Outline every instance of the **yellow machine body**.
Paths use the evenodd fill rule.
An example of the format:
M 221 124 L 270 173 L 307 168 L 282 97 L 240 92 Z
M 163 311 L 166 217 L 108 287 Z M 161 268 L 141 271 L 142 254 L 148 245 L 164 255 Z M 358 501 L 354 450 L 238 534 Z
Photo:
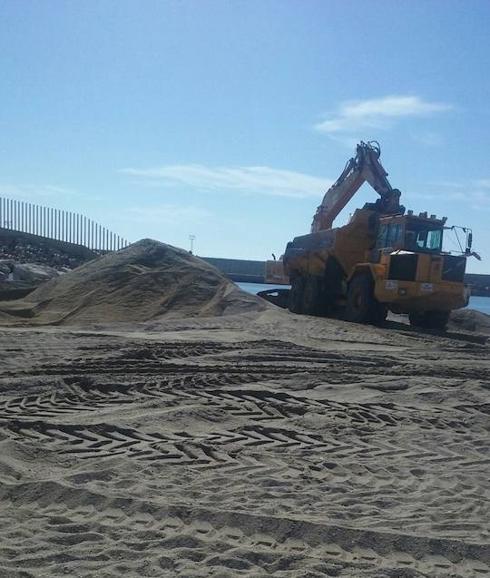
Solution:
M 400 191 L 392 187 L 387 178 L 388 174 L 380 163 L 380 148 L 378 142 L 361 142 L 356 147 L 356 155 L 348 161 L 340 176 L 327 191 L 313 218 L 310 234 L 296 237 L 288 244 L 283 258 L 284 272 L 291 285 L 288 306 L 292 312 L 325 315 L 335 314 L 343 308 L 343 317 L 350 321 L 379 323 L 385 319 L 388 309 L 396 313 L 408 313 L 411 324 L 421 327 L 442 329 L 446 326 L 451 310 L 466 306 L 469 298 L 469 290 L 464 284 L 466 257 L 475 254 L 471 252 L 471 229 L 462 228 L 467 237 L 466 249 L 460 255 L 452 255 L 443 251 L 442 244 L 446 220 L 422 212 L 417 216 L 400 205 Z M 368 203 L 361 209 L 356 210 L 349 223 L 342 227 L 331 228 L 335 219 L 366 181 L 380 196 L 374 203 Z
M 432 311 L 448 311 L 466 306 L 469 298 L 469 289 L 463 282 L 466 260 L 464 256 L 453 256 L 438 250 L 417 251 L 416 247 L 411 250 L 406 249 L 407 228 L 412 224 L 420 229 L 440 230 L 442 239 L 443 220 L 409 215 L 380 216 L 374 209 L 356 209 L 349 223 L 343 227 L 323 230 L 296 238 L 287 247 L 284 259 L 285 274 L 292 280 L 296 277 L 328 283 L 330 275 L 338 275 L 335 295 L 338 304 L 346 297 L 348 284 L 356 274 L 363 274 L 372 279 L 374 298 L 395 313 L 406 313 Z M 387 247 L 381 233 L 391 227 L 398 235 Z M 329 263 L 335 262 L 335 268 L 328 267 Z

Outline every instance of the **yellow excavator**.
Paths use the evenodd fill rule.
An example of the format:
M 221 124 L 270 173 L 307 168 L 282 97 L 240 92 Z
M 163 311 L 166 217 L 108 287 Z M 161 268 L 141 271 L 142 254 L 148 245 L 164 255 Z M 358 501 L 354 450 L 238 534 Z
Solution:
M 350 159 L 341 175 L 326 193 L 314 217 L 310 234 L 296 237 L 287 245 L 282 264 L 291 284 L 288 307 L 294 313 L 317 315 L 339 316 L 353 322 L 377 324 L 385 320 L 388 311 L 408 314 L 411 325 L 442 330 L 446 327 L 451 310 L 466 306 L 469 299 L 469 288 L 464 283 L 467 256 L 478 254 L 471 252 L 472 234 L 470 228 L 460 228 L 466 239 L 459 255 L 443 252 L 442 242 L 447 219 L 424 213 L 417 215 L 400 205 L 400 191 L 390 185 L 386 172 L 380 162 L 380 148 L 377 142 L 371 141 L 357 145 L 356 156 Z M 377 201 L 355 211 L 347 225 L 332 229 L 333 221 L 366 181 L 379 195 Z M 279 261 L 270 269 L 277 272 Z

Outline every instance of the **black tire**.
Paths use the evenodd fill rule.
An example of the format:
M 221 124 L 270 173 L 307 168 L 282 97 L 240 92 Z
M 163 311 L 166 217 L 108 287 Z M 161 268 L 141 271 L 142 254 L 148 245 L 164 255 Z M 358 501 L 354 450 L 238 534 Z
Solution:
M 432 329 L 442 330 L 442 331 L 446 330 L 450 315 L 450 311 L 430 311 L 429 314 L 429 324 Z
M 323 286 L 321 305 L 320 315 L 329 316 L 334 316 L 339 313 L 337 303 L 343 295 L 343 283 L 345 279 L 345 275 L 343 270 L 334 257 L 328 257 L 322 285 Z
M 416 327 L 422 328 L 425 327 L 425 313 L 421 312 L 413 312 L 408 314 L 410 324 L 411 326 Z
M 288 307 L 289 311 L 298 314 L 303 314 L 304 290 L 304 281 L 302 277 L 297 275 L 291 279 L 291 288 L 289 294 Z
M 428 329 L 432 329 L 444 331 L 446 329 L 450 314 L 450 311 L 437 311 L 435 310 L 431 311 L 409 313 L 409 320 L 411 325 L 416 327 Z
M 319 278 L 310 275 L 305 280 L 303 296 L 303 313 L 309 315 L 319 315 L 321 308 L 321 281 Z
M 386 305 L 377 301 L 375 298 L 374 300 L 373 308 L 371 318 L 371 323 L 375 325 L 382 325 L 386 320 L 388 313 L 388 309 Z
M 375 299 L 374 294 L 374 285 L 371 276 L 366 274 L 358 274 L 352 278 L 349 284 L 347 294 L 347 303 L 345 311 L 345 320 L 358 323 L 370 323 L 377 324 L 381 323 L 386 319 L 387 311 L 386 307 Z

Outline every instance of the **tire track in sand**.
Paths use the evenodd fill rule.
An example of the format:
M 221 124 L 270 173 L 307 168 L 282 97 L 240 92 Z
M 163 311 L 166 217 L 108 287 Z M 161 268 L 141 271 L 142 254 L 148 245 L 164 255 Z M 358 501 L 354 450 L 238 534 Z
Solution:
M 0 489 L 0 496 L 7 509 L 14 507 L 26 522 L 14 535 L 7 526 L 0 525 L 2 560 L 0 566 L 6 573 L 12 569 L 35 572 L 41 569 L 59 570 L 60 574 L 77 569 L 77 575 L 90 576 L 92 561 L 118 561 L 106 564 L 107 576 L 119 576 L 121 571 L 146 573 L 168 571 L 168 575 L 184 575 L 211 570 L 231 575 L 239 571 L 251 576 L 265 575 L 277 572 L 292 577 L 305 570 L 318 575 L 347 577 L 386 578 L 395 576 L 430 577 L 482 578 L 490 572 L 490 546 L 482 544 L 464 543 L 454 540 L 418 537 L 398 532 L 390 533 L 356 529 L 289 518 L 203 508 L 184 504 L 164 504 L 131 498 L 107 497 L 84 489 L 68 487 L 54 482 L 38 482 Z M 32 547 L 26 557 L 23 541 L 31 540 L 33 535 L 41 532 L 50 542 Z M 63 547 L 62 558 L 56 548 Z M 24 539 L 19 541 L 19 531 Z

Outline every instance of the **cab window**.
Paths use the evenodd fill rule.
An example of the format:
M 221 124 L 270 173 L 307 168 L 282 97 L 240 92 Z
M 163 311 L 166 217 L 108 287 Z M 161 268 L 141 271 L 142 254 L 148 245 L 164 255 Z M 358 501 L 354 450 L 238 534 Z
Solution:
M 413 224 L 409 227 L 407 227 L 405 238 L 405 245 L 406 249 L 414 251 L 435 252 L 440 252 L 442 245 L 442 234 L 443 232 L 441 228 L 431 229 L 426 226 L 422 226 Z
M 390 223 L 381 225 L 379 229 L 376 245 L 377 248 L 383 248 L 396 247 L 400 245 L 402 238 L 402 225 L 398 223 Z
M 442 244 L 442 229 L 436 229 L 428 232 L 427 240 L 426 244 L 427 248 L 431 250 L 435 250 L 440 251 Z

